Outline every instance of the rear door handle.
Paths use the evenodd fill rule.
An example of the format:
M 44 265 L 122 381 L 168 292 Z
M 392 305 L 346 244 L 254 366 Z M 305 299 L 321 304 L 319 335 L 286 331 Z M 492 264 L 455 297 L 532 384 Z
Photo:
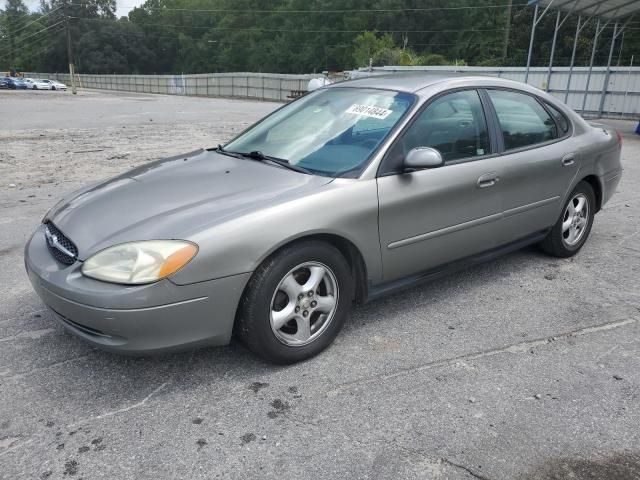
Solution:
M 484 174 L 478 178 L 477 183 L 478 188 L 485 188 L 493 186 L 499 181 L 499 176 L 494 171 L 490 173 Z
M 573 153 L 568 153 L 570 154 L 566 154 L 562 159 L 562 165 L 565 166 L 570 166 L 574 164 L 575 162 L 575 154 Z

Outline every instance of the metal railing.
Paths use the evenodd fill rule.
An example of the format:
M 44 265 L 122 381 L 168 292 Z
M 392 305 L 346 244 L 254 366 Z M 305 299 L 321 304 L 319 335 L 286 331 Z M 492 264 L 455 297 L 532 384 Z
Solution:
M 296 75 L 240 72 L 236 73 L 222 73 L 179 75 L 115 75 L 85 74 L 75 75 L 80 88 L 115 90 L 144 93 L 242 98 L 278 101 L 285 101 L 296 91 L 306 91 L 309 80 L 323 76 L 319 74 Z M 533 67 L 529 69 L 527 83 L 550 93 L 586 117 L 640 118 L 640 67 L 621 67 L 593 67 L 590 76 L 588 67 L 551 67 Z M 485 75 L 511 79 L 524 82 L 526 75 L 526 67 L 475 67 L 437 66 L 403 67 L 389 66 L 345 72 L 345 76 L 351 78 L 361 76 L 395 72 L 420 71 L 443 74 Z M 49 78 L 70 84 L 69 74 L 27 73 L 26 77 Z
M 201 96 L 245 98 L 278 101 L 286 101 L 293 91 L 306 90 L 309 80 L 323 76 L 320 74 L 296 75 L 240 72 L 238 73 L 186 74 L 176 75 L 122 75 L 80 74 L 76 75 L 76 82 L 80 88 L 113 90 L 144 93 Z M 69 85 L 71 75 L 63 73 L 25 73 L 25 77 L 54 79 Z

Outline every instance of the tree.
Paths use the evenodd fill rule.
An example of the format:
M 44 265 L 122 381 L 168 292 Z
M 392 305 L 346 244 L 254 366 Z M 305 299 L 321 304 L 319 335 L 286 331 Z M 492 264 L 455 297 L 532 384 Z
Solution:
M 21 0 L 7 0 L 7 7 L 0 14 L 0 61 L 5 67 L 20 66 L 35 71 L 66 71 L 67 65 L 65 22 L 68 14 L 78 71 L 85 73 L 189 73 L 241 71 L 303 73 L 366 67 L 372 58 L 374 65 L 438 65 L 445 64 L 496 65 L 525 65 L 534 8 L 515 1 L 508 16 L 504 5 L 497 5 L 495 0 L 305 0 L 147 0 L 125 18 L 115 19 L 116 0 L 41 0 L 40 11 L 28 13 Z M 538 24 L 532 65 L 547 65 L 556 15 L 548 13 Z M 555 64 L 569 64 L 576 20 L 573 14 L 558 34 Z M 632 28 L 625 33 L 622 55 L 619 38 L 613 58 L 626 66 L 632 54 L 640 50 L 640 35 Z M 576 66 L 588 63 L 595 20 L 591 20 L 579 39 Z M 612 29 L 610 24 L 602 35 L 596 53 L 596 63 L 603 64 L 607 59 Z M 506 36 L 507 18 L 511 24 L 510 34 Z M 504 55 L 506 38 L 508 43 L 506 61 Z
M 2 14 L 0 25 L 1 38 L 4 40 L 2 45 L 4 53 L 3 60 L 13 66 L 18 66 L 20 39 L 28 36 L 24 32 L 24 28 L 28 21 L 29 15 L 28 9 L 22 0 L 6 0 L 6 6 Z
M 395 47 L 393 38 L 388 34 L 377 36 L 375 32 L 367 31 L 362 34 L 357 36 L 354 40 L 355 48 L 353 53 L 353 57 L 357 67 L 362 67 L 367 66 L 371 61 L 374 65 L 378 65 L 384 63 L 393 57 L 392 52 Z

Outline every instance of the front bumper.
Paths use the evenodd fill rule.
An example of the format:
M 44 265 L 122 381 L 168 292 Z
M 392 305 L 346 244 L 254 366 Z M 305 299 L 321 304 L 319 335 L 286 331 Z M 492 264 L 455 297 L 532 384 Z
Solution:
M 135 286 L 116 285 L 91 279 L 80 274 L 81 262 L 68 266 L 59 263 L 52 257 L 47 248 L 42 225 L 27 243 L 25 250 L 25 265 L 30 280 L 36 292 L 68 331 L 101 348 L 124 353 L 138 354 L 173 350 L 208 345 L 224 345 L 230 341 L 237 305 L 251 273 L 246 273 L 189 285 L 179 286 L 167 279 L 151 284 Z

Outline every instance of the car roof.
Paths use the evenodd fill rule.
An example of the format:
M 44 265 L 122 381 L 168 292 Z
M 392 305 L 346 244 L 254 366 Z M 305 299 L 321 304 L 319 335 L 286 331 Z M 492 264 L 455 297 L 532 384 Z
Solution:
M 363 88 L 375 88 L 401 91 L 413 93 L 432 84 L 441 82 L 453 77 L 455 75 L 449 74 L 415 73 L 417 72 L 406 73 L 374 74 L 341 82 L 338 85 L 345 86 Z
M 367 88 L 385 89 L 405 92 L 410 93 L 416 93 L 432 85 L 453 81 L 460 86 L 461 82 L 472 86 L 476 83 L 478 87 L 486 86 L 490 84 L 497 86 L 506 86 L 527 89 L 522 83 L 495 77 L 474 75 L 449 73 L 445 74 L 439 74 L 420 72 L 396 72 L 389 74 L 376 74 L 336 83 L 327 87 L 344 87 Z

